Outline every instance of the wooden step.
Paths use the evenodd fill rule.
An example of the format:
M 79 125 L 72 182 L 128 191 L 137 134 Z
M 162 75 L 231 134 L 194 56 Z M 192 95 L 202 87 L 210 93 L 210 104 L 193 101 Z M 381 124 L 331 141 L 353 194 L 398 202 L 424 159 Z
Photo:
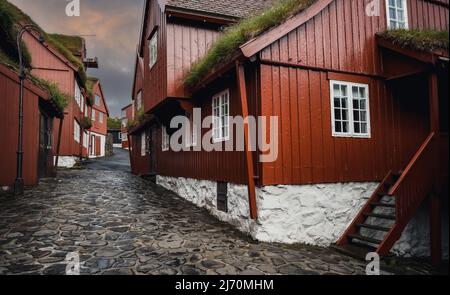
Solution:
M 376 239 L 363 236 L 362 236 L 358 234 L 352 234 L 347 237 L 351 239 L 356 239 L 360 241 L 364 241 L 369 243 L 378 245 L 382 243 L 382 241 Z
M 348 244 L 341 246 L 336 245 L 332 245 L 331 248 L 332 249 L 339 253 L 364 261 L 366 261 L 366 258 L 367 254 L 376 251 L 376 248 L 368 245 L 357 243 L 351 243 L 353 244 Z
M 375 225 L 365 224 L 357 224 L 357 227 L 360 228 L 364 228 L 380 231 L 388 232 L 392 229 L 389 228 Z
M 382 219 L 392 220 L 396 220 L 396 217 L 392 215 L 379 214 L 373 213 L 365 213 L 364 216 L 366 217 L 370 217 Z
M 369 204 L 373 207 L 381 207 L 394 208 L 397 206 L 394 204 L 384 203 L 378 202 L 373 203 Z

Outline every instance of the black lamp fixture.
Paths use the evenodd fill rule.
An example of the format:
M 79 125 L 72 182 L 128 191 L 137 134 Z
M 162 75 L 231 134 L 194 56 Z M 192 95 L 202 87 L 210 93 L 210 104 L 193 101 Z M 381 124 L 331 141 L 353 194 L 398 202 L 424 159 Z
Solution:
M 34 31 L 38 33 L 39 37 L 38 39 L 40 43 L 44 43 L 45 41 L 44 35 L 42 30 L 38 26 L 31 24 L 27 24 L 22 27 L 17 36 L 17 44 L 19 59 L 20 67 L 19 78 L 20 82 L 19 103 L 19 122 L 18 139 L 17 162 L 17 174 L 14 186 L 14 191 L 15 195 L 23 195 L 24 191 L 23 166 L 23 120 L 24 116 L 23 107 L 24 81 L 26 77 L 25 66 L 24 68 L 23 59 L 21 45 L 21 41 L 24 33 L 29 31 Z

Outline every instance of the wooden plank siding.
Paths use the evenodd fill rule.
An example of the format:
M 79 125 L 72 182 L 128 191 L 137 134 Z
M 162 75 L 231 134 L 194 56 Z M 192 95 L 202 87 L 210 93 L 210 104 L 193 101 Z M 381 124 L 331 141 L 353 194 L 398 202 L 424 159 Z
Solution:
M 161 147 L 162 139 L 162 130 L 158 127 L 157 134 L 157 144 L 156 148 L 157 152 L 157 175 L 192 178 L 206 180 L 231 182 L 244 185 L 247 181 L 245 153 L 241 152 L 207 152 L 203 151 L 199 152 L 177 152 L 169 151 L 163 152 Z M 237 86 L 236 77 L 234 73 L 229 76 L 224 77 L 194 97 L 196 107 L 201 108 L 202 112 L 202 118 L 212 115 L 212 96 L 226 89 L 230 89 L 230 116 L 236 116 L 241 115 L 241 108 Z M 246 70 L 246 75 L 248 83 L 247 88 L 249 103 L 249 114 L 256 116 L 259 114 L 259 103 L 257 99 L 258 91 L 258 73 L 255 67 L 251 67 Z M 259 176 L 259 165 L 255 169 L 255 176 Z M 209 131 L 203 128 L 202 133 L 202 137 Z M 253 153 L 255 162 L 258 158 L 256 153 Z
M 18 137 L 19 89 L 19 82 L 17 75 L 2 65 L 0 65 L 0 115 L 2 122 L 0 129 L 2 136 L 2 143 L 0 147 L 0 186 L 13 186 L 16 177 Z M 23 107 L 24 113 L 24 125 L 23 148 L 24 153 L 23 166 L 23 177 L 26 186 L 38 185 L 39 130 L 40 121 L 39 100 L 39 95 L 29 87 L 30 83 L 27 82 L 24 88 L 24 103 Z
M 276 162 L 263 164 L 262 183 L 266 185 L 279 184 L 298 184 L 381 180 L 389 169 L 401 169 L 427 135 L 427 94 L 410 93 L 415 98 L 408 103 L 401 94 L 391 94 L 391 86 L 381 78 L 381 64 L 380 53 L 376 45 L 375 34 L 386 29 L 386 11 L 383 3 L 380 17 L 367 17 L 365 13 L 365 2 L 361 0 L 336 0 L 309 21 L 279 39 L 260 52 L 261 64 L 261 87 L 262 115 L 275 115 L 280 117 L 280 130 L 279 134 L 280 154 Z M 336 138 L 332 136 L 329 79 L 359 82 L 369 84 L 372 133 L 370 139 Z M 408 1 L 409 23 L 411 28 L 426 29 L 449 30 L 448 8 L 423 0 Z

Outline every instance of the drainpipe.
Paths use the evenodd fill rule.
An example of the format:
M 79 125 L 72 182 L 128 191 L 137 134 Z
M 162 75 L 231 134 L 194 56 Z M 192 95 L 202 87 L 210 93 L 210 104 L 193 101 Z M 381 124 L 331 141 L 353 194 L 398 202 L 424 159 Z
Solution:
M 254 166 L 252 152 L 250 149 L 250 136 L 249 124 L 245 122 L 244 127 L 245 149 L 245 155 L 247 167 L 248 187 L 250 214 L 251 219 L 257 220 L 258 216 L 257 213 L 256 190 L 255 185 Z M 248 118 L 249 114 L 248 109 L 248 104 L 246 84 L 245 75 L 245 70 L 243 64 L 238 61 L 237 60 L 236 65 L 237 80 L 241 103 L 242 115 L 244 119 Z

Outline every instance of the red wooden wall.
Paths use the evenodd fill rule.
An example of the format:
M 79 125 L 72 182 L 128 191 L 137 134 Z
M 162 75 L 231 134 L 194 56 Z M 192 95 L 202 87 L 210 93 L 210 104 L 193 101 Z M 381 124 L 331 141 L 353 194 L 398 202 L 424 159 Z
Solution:
M 19 107 L 18 103 L 19 91 L 19 84 L 17 74 L 11 71 L 2 65 L 0 65 L 0 119 L 1 117 L 0 131 L 2 138 L 0 148 L 0 186 L 13 186 L 16 176 L 16 160 L 18 141 L 18 115 Z M 27 81 L 24 94 L 24 138 L 23 136 L 24 158 L 23 173 L 25 185 L 38 185 L 38 180 L 39 134 L 40 116 L 39 107 L 39 94 L 35 91 L 36 87 L 31 87 Z
M 95 119 L 92 123 L 92 127 L 90 131 L 103 135 L 107 135 L 107 120 L 108 116 L 107 111 L 106 102 L 101 86 L 100 82 L 98 82 L 93 86 L 93 91 L 94 95 L 98 95 L 100 98 L 100 105 L 96 105 L 95 102 L 95 97 L 94 100 L 94 104 L 91 108 L 95 110 Z M 100 122 L 99 117 L 101 112 L 103 115 L 103 122 Z M 92 113 L 90 113 L 91 117 L 92 119 Z

